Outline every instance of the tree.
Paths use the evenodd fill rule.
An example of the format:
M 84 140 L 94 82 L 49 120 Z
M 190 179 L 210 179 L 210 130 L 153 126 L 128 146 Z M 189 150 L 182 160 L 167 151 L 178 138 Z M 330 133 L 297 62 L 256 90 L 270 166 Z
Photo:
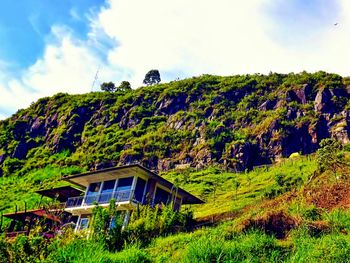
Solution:
M 152 85 L 157 84 L 161 81 L 160 74 L 158 70 L 150 70 L 145 76 L 144 80 L 143 81 L 144 84 L 148 86 Z
M 329 139 L 325 139 L 320 142 L 320 147 L 317 152 L 317 162 L 320 168 L 323 169 L 332 171 L 335 177 L 337 178 L 337 173 L 338 171 L 343 169 L 347 164 L 345 160 L 345 156 L 343 152 L 342 153 L 342 148 L 343 148 L 340 142 L 332 138 L 327 138 Z
M 124 92 L 130 90 L 131 90 L 131 86 L 130 82 L 126 81 L 122 81 L 120 85 L 116 88 L 116 91 L 119 91 Z
M 101 90 L 108 92 L 114 92 L 116 89 L 115 84 L 112 82 L 106 82 L 102 83 L 100 87 L 101 87 Z

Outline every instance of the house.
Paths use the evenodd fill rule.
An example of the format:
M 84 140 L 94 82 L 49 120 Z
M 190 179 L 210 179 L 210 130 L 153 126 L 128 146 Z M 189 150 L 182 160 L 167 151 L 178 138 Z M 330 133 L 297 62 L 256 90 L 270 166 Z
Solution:
M 67 199 L 65 211 L 70 213 L 74 216 L 78 216 L 76 230 L 80 230 L 88 227 L 92 213 L 92 209 L 98 204 L 102 207 L 108 207 L 111 199 L 115 200 L 117 209 L 124 214 L 124 224 L 127 224 L 131 213 L 137 208 L 138 204 L 144 205 L 148 204 L 152 206 L 163 204 L 172 204 L 175 210 L 180 210 L 181 204 L 200 204 L 204 202 L 181 188 L 177 187 L 172 183 L 144 167 L 138 164 L 115 167 L 66 177 L 62 180 L 64 180 L 85 189 L 84 195 L 77 197 L 71 197 Z
M 14 236 L 20 233 L 28 233 L 34 222 L 39 220 L 43 221 L 47 232 L 55 232 L 63 225 L 71 222 L 75 224 L 75 230 L 80 230 L 88 228 L 93 209 L 97 204 L 102 207 L 108 207 L 111 200 L 115 200 L 117 209 L 124 217 L 124 224 L 126 225 L 132 212 L 140 205 L 144 205 L 148 204 L 152 206 L 166 204 L 172 204 L 174 210 L 180 210 L 182 204 L 200 204 L 205 202 L 144 167 L 138 164 L 115 167 L 74 175 L 63 177 L 62 179 L 77 187 L 68 186 L 51 189 L 36 191 L 43 197 L 48 197 L 55 200 L 56 206 L 47 208 L 40 207 L 39 209 L 4 214 L 3 216 L 13 220 L 7 232 L 7 236 Z

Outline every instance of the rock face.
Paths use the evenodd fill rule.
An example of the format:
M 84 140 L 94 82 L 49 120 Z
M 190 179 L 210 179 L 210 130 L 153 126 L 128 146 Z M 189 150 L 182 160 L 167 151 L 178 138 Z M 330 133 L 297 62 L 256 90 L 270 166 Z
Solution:
M 312 86 L 308 84 L 304 84 L 300 89 L 295 90 L 295 94 L 298 98 L 301 104 L 305 104 L 309 101 L 312 101 L 313 99 L 312 90 Z
M 169 96 L 164 98 L 160 101 L 157 102 L 156 107 L 159 114 L 170 115 L 171 115 L 179 111 L 180 110 L 184 110 L 186 107 L 186 103 L 187 95 L 182 93 L 181 93 L 174 97 L 169 97 Z
M 317 150 L 322 139 L 332 137 L 336 138 L 344 144 L 350 143 L 350 116 L 348 103 L 350 91 L 350 86 L 345 87 L 339 77 L 321 73 L 306 79 L 306 83 L 299 81 L 295 83 L 289 80 L 284 83 L 285 75 L 259 76 L 239 76 L 223 78 L 205 75 L 201 77 L 152 87 L 147 87 L 132 91 L 128 94 L 89 94 L 78 97 L 61 94 L 40 100 L 29 108 L 0 123 L 0 171 L 10 158 L 17 159 L 20 164 L 38 154 L 42 161 L 65 150 L 73 156 L 66 161 L 71 164 L 84 166 L 92 170 L 101 169 L 117 165 L 140 163 L 153 170 L 159 171 L 192 167 L 201 168 L 211 165 L 219 165 L 239 171 L 258 165 L 269 163 L 296 152 L 308 154 Z M 43 151 L 47 156 L 40 156 Z M 321 83 L 322 78 L 326 79 Z
M 317 94 L 315 100 L 315 111 L 323 113 L 334 113 L 335 109 L 334 105 L 331 99 L 332 99 L 332 94 L 329 89 L 321 89 Z

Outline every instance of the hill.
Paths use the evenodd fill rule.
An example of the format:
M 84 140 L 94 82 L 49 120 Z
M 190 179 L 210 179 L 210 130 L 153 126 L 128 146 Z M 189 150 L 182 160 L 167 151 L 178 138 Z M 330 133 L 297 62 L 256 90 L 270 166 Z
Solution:
M 35 198 L 30 194 L 41 186 L 48 186 L 56 185 L 60 175 L 102 168 L 117 165 L 138 162 L 151 169 L 161 171 L 191 168 L 201 169 L 211 166 L 216 166 L 235 171 L 243 171 L 258 165 L 273 163 L 296 152 L 307 154 L 314 152 L 318 147 L 321 140 L 328 137 L 334 137 L 344 143 L 349 142 L 349 80 L 338 75 L 321 72 L 311 74 L 304 72 L 298 74 L 241 75 L 226 77 L 205 75 L 158 85 L 143 87 L 132 91 L 111 93 L 107 92 L 97 92 L 81 95 L 58 94 L 52 97 L 42 98 L 26 109 L 20 110 L 10 118 L 0 122 L 0 173 L 3 177 L 1 193 L 4 204 L 0 204 L 0 210 L 8 209 L 11 203 L 25 199 L 33 205 Z M 22 184 L 20 188 L 10 191 L 17 184 Z
M 15 203 L 20 210 L 26 201 L 26 208 L 34 207 L 40 196 L 32 193 L 37 189 L 61 185 L 60 176 L 122 164 L 139 162 L 206 201 L 204 205 L 192 206 L 196 222 L 193 231 L 153 237 L 145 242 L 137 239 L 120 247 L 120 251 L 106 248 L 106 239 L 102 242 L 68 233 L 49 242 L 35 232 L 29 237 L 21 236 L 8 243 L 0 234 L 0 262 L 231 262 L 347 262 L 350 251 L 349 224 L 350 190 L 349 167 L 344 163 L 341 171 L 335 172 L 318 165 L 313 153 L 319 148 L 322 139 L 332 137 L 346 145 L 349 141 L 349 79 L 323 72 L 311 74 L 304 72 L 298 74 L 249 75 L 225 77 L 204 75 L 199 77 L 117 93 L 97 92 L 81 95 L 58 94 L 52 97 L 43 98 L 0 123 L 0 212 L 13 210 Z M 137 233 L 151 233 L 152 229 L 145 230 L 137 221 L 132 225 Z M 348 164 L 350 156 L 347 145 L 342 152 Z
M 313 152 L 318 148 L 318 143 L 324 138 L 333 136 L 345 143 L 349 141 L 348 134 L 349 106 L 347 85 L 350 81 L 337 75 L 320 72 L 312 74 L 303 72 L 299 74 L 244 75 L 240 76 L 222 77 L 206 75 L 169 83 L 141 88 L 123 93 L 96 92 L 82 95 L 58 94 L 52 97 L 42 98 L 27 109 L 21 110 L 10 118 L 0 122 L 0 163 L 2 172 L 6 177 L 16 170 L 41 167 L 56 162 L 47 158 L 53 155 L 64 152 L 66 156 L 64 165 L 78 165 L 87 169 L 92 169 L 119 164 L 141 162 L 149 168 L 162 171 L 172 169 L 179 165 L 201 168 L 214 164 L 222 164 L 230 168 L 241 170 L 262 164 L 269 163 L 295 152 L 306 154 Z

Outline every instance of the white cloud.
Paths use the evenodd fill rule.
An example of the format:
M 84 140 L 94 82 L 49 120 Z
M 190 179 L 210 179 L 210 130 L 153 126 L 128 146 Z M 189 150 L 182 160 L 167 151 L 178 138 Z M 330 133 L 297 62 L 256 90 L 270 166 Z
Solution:
M 97 70 L 102 63 L 101 59 L 96 55 L 87 42 L 84 42 L 74 38 L 70 30 L 64 27 L 54 26 L 52 32 L 51 43 L 47 44 L 42 58 L 38 59 L 35 63 L 24 71 L 19 78 L 10 78 L 0 75 L 0 90 L 1 94 L 0 99 L 0 104 L 2 108 L 10 109 L 13 112 L 20 108 L 24 108 L 30 105 L 30 103 L 42 97 L 52 95 L 61 92 L 65 92 L 74 94 L 91 92 L 92 84 Z M 112 66 L 104 70 L 100 77 L 109 79 L 113 77 Z M 99 80 L 93 90 L 98 89 Z M 2 113 L 2 117 L 6 114 Z
M 281 50 L 265 36 L 261 23 L 261 14 L 259 14 L 259 1 L 254 0 L 246 1 L 221 0 L 217 1 L 167 1 L 161 0 L 139 1 L 135 0 L 125 1 L 110 0 L 110 9 L 103 10 L 99 17 L 100 25 L 110 37 L 114 38 L 120 42 L 120 46 L 116 47 L 109 55 L 110 64 L 118 64 L 135 72 L 136 79 L 140 82 L 145 73 L 152 68 L 156 68 L 166 71 L 184 70 L 191 74 L 213 73 L 220 74 L 226 74 L 256 72 L 267 72 L 272 68 L 280 54 Z
M 337 27 L 331 25 L 307 43 L 301 43 L 293 48 L 282 45 L 267 30 L 278 22 L 264 11 L 263 4 L 273 4 L 273 0 L 220 0 L 216 1 L 204 0 L 187 1 L 183 0 L 150 0 L 146 1 L 134 0 L 123 1 L 119 0 L 110 0 L 109 5 L 104 7 L 95 15 L 88 14 L 91 29 L 85 40 L 79 40 L 70 29 L 62 25 L 52 27 L 52 34 L 48 37 L 44 54 L 31 66 L 22 72 L 19 78 L 15 79 L 0 75 L 0 105 L 15 109 L 25 107 L 38 98 L 59 92 L 80 93 L 89 92 L 97 69 L 99 67 L 99 81 L 95 88 L 103 81 L 113 81 L 117 83 L 122 80 L 131 80 L 133 88 L 141 85 L 144 76 L 147 71 L 154 68 L 159 69 L 164 80 L 168 82 L 171 78 L 197 75 L 207 73 L 224 75 L 246 73 L 290 72 L 306 70 L 310 71 L 325 70 L 348 75 L 348 63 L 350 55 L 347 51 L 350 44 L 350 4 L 348 0 L 340 0 L 341 10 Z M 167 73 L 165 79 L 163 73 Z

